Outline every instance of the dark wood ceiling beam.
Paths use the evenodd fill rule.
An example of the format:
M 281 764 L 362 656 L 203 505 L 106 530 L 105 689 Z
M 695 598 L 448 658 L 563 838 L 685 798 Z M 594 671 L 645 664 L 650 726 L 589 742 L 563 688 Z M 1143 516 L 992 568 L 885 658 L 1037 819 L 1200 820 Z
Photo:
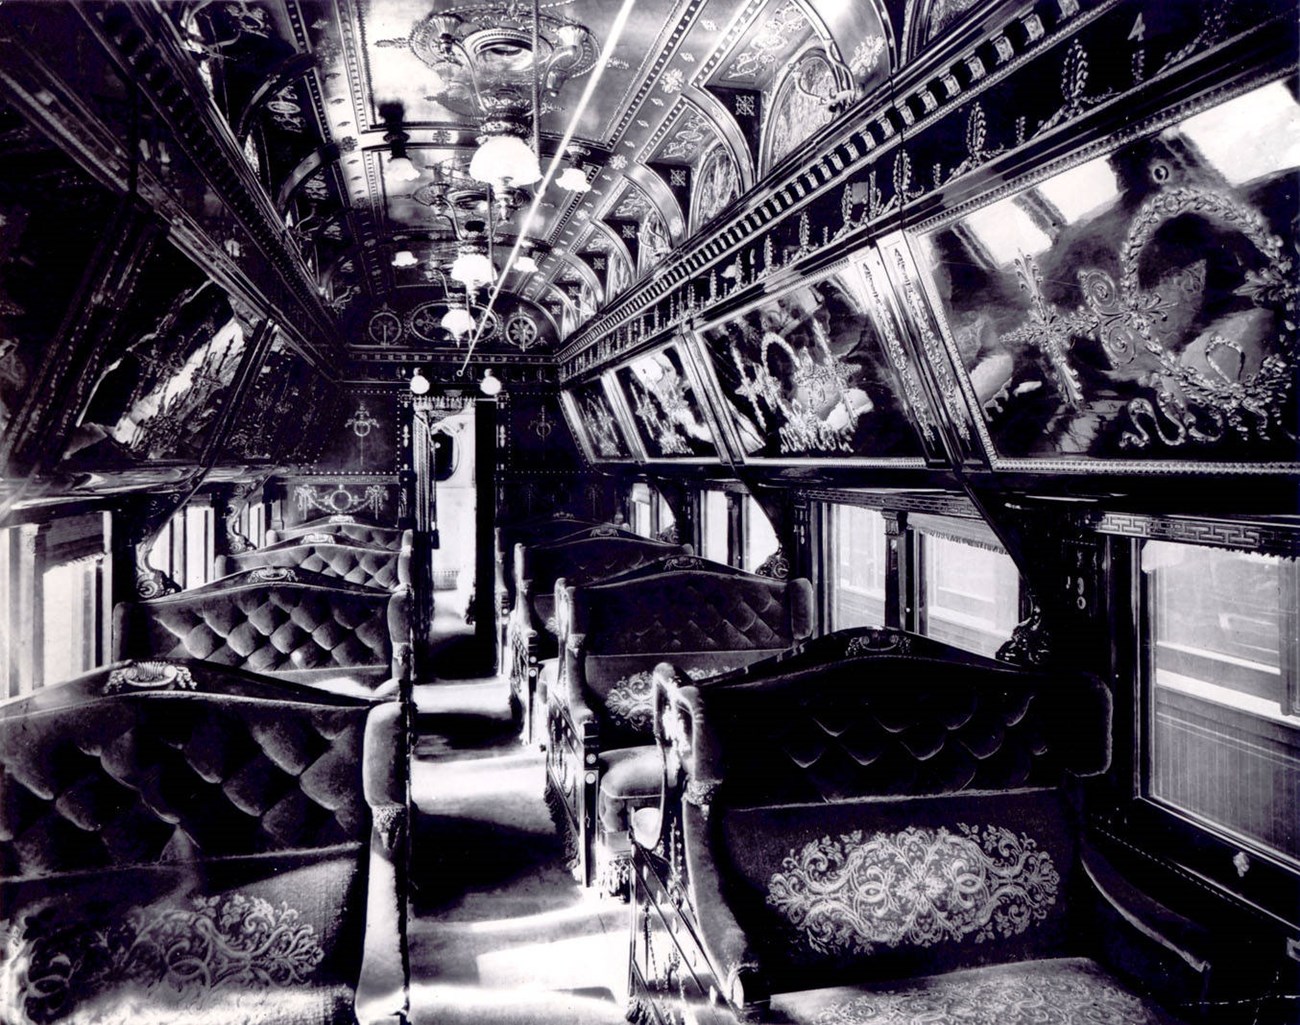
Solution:
M 250 278 L 251 295 L 243 297 L 282 324 L 317 357 L 332 363 L 342 351 L 335 320 L 324 304 L 310 270 L 289 237 L 270 200 L 243 155 L 231 131 L 209 102 L 203 85 L 170 20 L 154 4 L 118 3 L 78 7 L 83 19 L 125 76 L 131 79 L 171 132 L 173 145 L 186 154 L 231 215 L 243 227 L 266 262 L 276 288 L 266 288 L 266 275 Z

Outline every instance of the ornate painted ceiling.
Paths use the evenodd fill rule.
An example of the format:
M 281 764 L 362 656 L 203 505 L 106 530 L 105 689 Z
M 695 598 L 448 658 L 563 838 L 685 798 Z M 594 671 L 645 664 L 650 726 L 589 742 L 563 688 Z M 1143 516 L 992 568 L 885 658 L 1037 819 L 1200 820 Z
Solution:
M 503 291 L 528 301 L 497 300 L 502 342 L 515 342 L 507 328 L 513 313 L 527 309 L 539 330 L 515 332 L 542 351 L 588 319 L 782 163 L 845 108 L 885 83 L 904 48 L 912 4 L 891 12 L 865 0 L 639 0 L 626 20 L 612 0 L 543 0 L 538 5 L 536 62 L 533 57 L 533 4 L 507 0 L 461 3 L 408 0 L 240 0 L 228 3 L 177 3 L 169 8 L 206 85 L 314 271 L 351 344 L 420 348 L 430 341 L 410 317 L 443 288 L 435 264 L 446 268 L 464 236 L 490 235 L 498 268 L 514 248 L 536 260 L 537 272 L 509 271 Z M 466 172 L 487 107 L 506 94 L 531 109 L 535 62 L 543 170 L 567 137 L 557 172 L 575 167 L 590 186 L 585 193 L 547 184 L 529 217 L 535 188 L 511 193 L 500 206 Z M 972 4 L 972 0 L 940 0 L 924 18 L 939 23 Z M 389 165 L 404 150 L 420 172 L 414 180 L 400 180 Z

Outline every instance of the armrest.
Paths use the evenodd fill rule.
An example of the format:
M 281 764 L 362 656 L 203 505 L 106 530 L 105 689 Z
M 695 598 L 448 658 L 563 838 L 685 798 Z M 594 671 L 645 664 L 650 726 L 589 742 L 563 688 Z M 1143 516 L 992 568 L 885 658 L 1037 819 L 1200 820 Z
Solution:
M 723 895 L 721 878 L 709 846 L 706 812 L 688 799 L 682 802 L 682 827 L 689 895 L 701 943 L 727 1000 L 737 1009 L 748 1009 L 767 1003 L 772 991 L 757 957 Z
M 409 1011 L 409 964 L 403 934 L 405 903 L 403 880 L 406 867 L 407 803 L 405 740 L 405 719 L 400 701 L 391 701 L 375 707 L 367 717 L 362 764 L 362 789 L 373 816 L 367 881 L 365 935 L 354 1010 L 359 1025 L 398 1025 Z
M 1208 971 L 1212 962 L 1213 939 L 1209 930 L 1156 901 L 1138 889 L 1117 870 L 1104 855 L 1089 845 L 1085 845 L 1080 856 L 1083 869 L 1099 895 L 1136 931 L 1165 950 L 1174 954 L 1201 976 Z

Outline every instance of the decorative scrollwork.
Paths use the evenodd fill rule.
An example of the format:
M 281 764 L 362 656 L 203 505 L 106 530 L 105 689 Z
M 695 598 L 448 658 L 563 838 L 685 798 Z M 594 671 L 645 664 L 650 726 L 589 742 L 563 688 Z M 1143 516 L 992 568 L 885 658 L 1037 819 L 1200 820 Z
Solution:
M 151 1000 L 183 1002 L 187 1007 L 202 1008 L 217 994 L 305 986 L 325 955 L 312 925 L 301 921 L 299 912 L 283 903 L 277 907 L 262 898 L 236 893 L 196 898 L 191 909 L 156 905 L 134 909 L 113 922 L 75 922 L 56 927 L 44 922 L 38 932 L 29 924 L 18 942 L 19 956 L 27 965 L 19 996 L 27 1019 L 37 1024 L 61 1020 L 80 1003 L 123 987 L 147 989 Z
M 188 667 L 161 660 L 133 661 L 124 666 L 110 672 L 104 687 L 105 694 L 117 693 L 129 689 L 152 690 L 195 690 L 197 686 Z
M 958 823 L 958 832 L 912 826 L 892 834 L 855 831 L 835 839 L 818 838 L 791 852 L 769 881 L 767 904 L 782 914 L 809 947 L 822 953 L 868 953 L 880 946 L 914 945 L 924 947 L 973 936 L 977 942 L 1020 934 L 1046 915 L 1056 902 L 1061 879 L 1052 858 L 1030 837 L 999 826 L 974 827 Z

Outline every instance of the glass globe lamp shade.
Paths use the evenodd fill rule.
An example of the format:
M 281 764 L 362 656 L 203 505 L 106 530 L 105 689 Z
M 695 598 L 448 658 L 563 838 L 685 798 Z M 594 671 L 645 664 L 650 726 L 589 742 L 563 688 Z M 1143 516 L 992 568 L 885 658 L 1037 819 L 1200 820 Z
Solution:
M 450 270 L 451 279 L 463 284 L 468 288 L 478 288 L 490 282 L 493 277 L 493 267 L 487 256 L 477 252 L 462 252 L 454 260 Z
M 414 254 L 407 249 L 396 252 L 392 260 L 392 266 L 399 268 L 413 267 L 417 265 L 418 261 Z
M 424 377 L 419 368 L 415 369 L 409 382 L 409 388 L 412 394 L 418 396 L 427 394 L 431 386 L 430 381 Z
M 405 156 L 390 157 L 387 166 L 387 176 L 391 181 L 406 182 L 414 181 L 420 178 L 421 172 L 411 160 Z
M 582 171 L 576 167 L 567 167 L 556 180 L 556 184 L 560 187 L 573 192 L 583 193 L 590 191 L 591 187 Z
M 514 261 L 513 266 L 516 271 L 527 274 L 536 272 L 538 267 L 533 257 L 529 256 L 520 256 Z
M 471 315 L 466 309 L 459 307 L 453 307 L 444 314 L 440 322 L 442 327 L 459 340 L 475 328 L 475 323 Z
M 537 156 L 524 140 L 514 135 L 503 134 L 487 137 L 474 153 L 469 166 L 469 174 L 476 180 L 484 183 L 518 187 L 535 184 L 542 176 Z
M 495 377 L 491 369 L 485 369 L 483 377 L 479 384 L 479 388 L 482 393 L 489 397 L 494 397 L 500 393 L 503 387 L 503 383 L 499 378 Z

